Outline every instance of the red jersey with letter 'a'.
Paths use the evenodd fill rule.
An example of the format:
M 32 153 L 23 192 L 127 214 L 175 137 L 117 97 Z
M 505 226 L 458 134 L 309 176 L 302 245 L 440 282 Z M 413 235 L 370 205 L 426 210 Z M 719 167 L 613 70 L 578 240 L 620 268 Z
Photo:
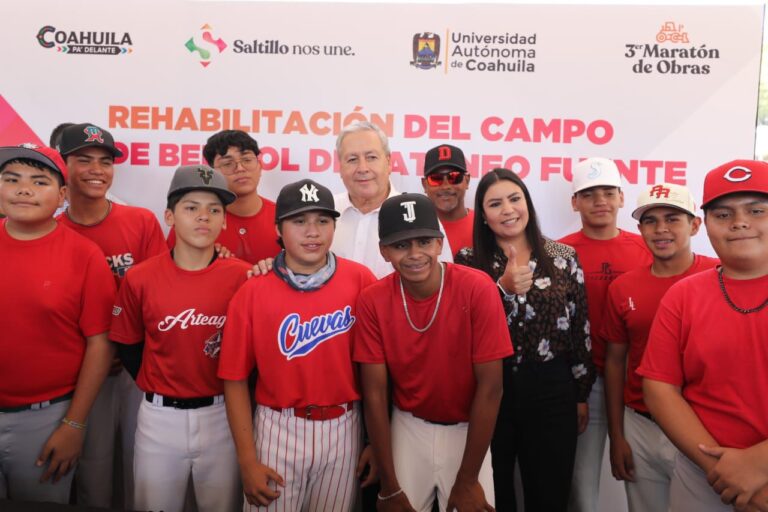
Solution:
M 257 372 L 254 400 L 261 405 L 283 408 L 313 405 L 336 405 L 360 399 L 360 395 L 352 362 L 351 331 L 357 325 L 356 301 L 361 291 L 375 281 L 373 274 L 365 266 L 337 256 L 335 274 L 319 289 L 312 291 L 297 291 L 273 272 L 265 276 L 251 279 L 234 297 L 230 306 L 223 341 L 218 376 L 226 380 L 244 380 L 255 366 Z
M 227 318 L 227 307 L 236 290 L 246 281 L 250 264 L 236 259 L 218 259 L 202 270 L 190 271 L 179 268 L 167 251 L 136 266 L 128 273 L 120 290 L 114 310 L 110 339 L 125 344 L 133 344 L 145 341 L 141 368 L 137 380 L 138 387 L 144 391 L 179 398 L 206 397 L 223 393 L 223 384 L 216 376 L 222 331 Z
M 637 371 L 641 376 L 681 387 L 683 395 L 707 430 L 721 447 L 746 448 L 768 439 L 768 410 L 765 406 L 768 369 L 768 307 L 751 314 L 740 313 L 728 305 L 718 283 L 717 270 L 710 269 L 691 276 L 672 286 L 662 300 L 652 326 L 643 360 Z M 724 285 L 731 300 L 743 309 L 759 306 L 765 300 L 768 283 L 768 275 L 757 279 L 737 280 L 724 277 Z
M 239 216 L 228 211 L 226 213 L 226 224 L 216 241 L 231 251 L 234 256 L 252 264 L 267 258 L 273 258 L 279 253 L 281 249 L 277 242 L 277 234 L 275 228 L 275 221 L 276 207 L 275 203 L 262 197 L 262 207 L 259 212 L 251 216 Z M 175 232 L 172 228 L 168 236 L 167 245 L 172 249 L 175 245 Z
M 423 419 L 439 422 L 465 422 L 469 420 L 470 407 L 475 390 L 473 364 L 492 361 L 512 355 L 513 349 L 499 292 L 495 284 L 484 272 L 461 265 L 445 264 L 444 288 L 436 318 L 428 330 L 422 333 L 413 330 L 406 317 L 400 287 L 400 278 L 397 272 L 388 275 L 364 291 L 358 302 L 359 324 L 357 328 L 354 349 L 355 362 L 374 364 L 386 363 L 392 381 L 394 403 L 400 409 Z M 409 316 L 415 326 L 422 328 L 428 324 L 436 308 L 438 292 L 428 299 L 417 301 L 406 293 Z
M 583 270 L 587 296 L 589 321 L 592 332 L 599 332 L 605 310 L 608 287 L 613 280 L 624 273 L 651 264 L 652 256 L 640 235 L 620 230 L 619 235 L 609 240 L 601 240 L 589 238 L 581 231 L 568 235 L 557 241 L 575 248 Z M 594 337 L 592 345 L 593 360 L 600 375 L 604 373 L 605 345 L 598 337 Z
M 152 212 L 143 208 L 112 203 L 110 211 L 106 218 L 97 224 L 86 226 L 73 222 L 65 212 L 56 218 L 59 222 L 96 243 L 102 250 L 119 286 L 126 273 L 132 266 L 160 253 L 168 250 L 162 231 L 157 220 Z
M 652 274 L 650 266 L 628 272 L 617 278 L 609 287 L 604 319 L 598 336 L 605 341 L 615 343 L 628 344 L 627 376 L 624 389 L 625 404 L 637 410 L 648 411 L 643 400 L 642 379 L 636 372 L 644 353 L 653 319 L 663 296 L 672 285 L 686 277 L 714 267 L 719 263 L 718 259 L 700 255 L 694 255 L 694 262 L 685 272 L 679 275 L 667 277 L 657 277 Z
M 115 284 L 101 250 L 91 241 L 59 224 L 51 233 L 34 240 L 17 240 L 9 236 L 5 227 L 5 220 L 0 220 L 0 371 L 0 407 L 12 407 L 40 402 L 64 395 L 74 390 L 86 348 L 86 338 L 109 331 L 111 305 L 114 300 Z

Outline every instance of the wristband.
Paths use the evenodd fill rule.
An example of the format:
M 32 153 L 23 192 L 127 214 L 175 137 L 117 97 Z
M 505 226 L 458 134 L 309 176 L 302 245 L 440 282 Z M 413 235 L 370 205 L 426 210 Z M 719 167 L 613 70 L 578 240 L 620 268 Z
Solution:
M 79 423 L 73 420 L 72 420 L 65 417 L 61 419 L 61 423 L 65 424 L 73 428 L 80 430 L 85 430 L 86 428 L 86 424 L 84 423 Z
M 385 501 L 395 497 L 403 493 L 404 492 L 402 488 L 391 494 L 386 496 L 382 496 L 381 494 L 377 494 L 377 498 L 382 501 Z
M 506 299 L 512 300 L 517 295 L 513 293 L 508 293 L 507 291 L 500 282 L 501 278 L 498 278 L 496 282 L 497 286 L 504 296 L 505 300 Z

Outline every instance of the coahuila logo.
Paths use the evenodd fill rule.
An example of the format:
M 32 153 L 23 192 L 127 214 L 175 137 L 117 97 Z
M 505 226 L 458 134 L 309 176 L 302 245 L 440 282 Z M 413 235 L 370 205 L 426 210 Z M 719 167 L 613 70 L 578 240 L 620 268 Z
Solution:
M 445 73 L 449 70 L 462 70 L 476 72 L 494 72 L 527 73 L 535 72 L 537 34 L 506 33 L 487 33 L 446 31 L 445 52 Z M 419 69 L 429 70 L 443 64 L 440 60 L 441 38 L 433 32 L 414 33 L 412 45 L 412 59 L 410 65 Z
M 120 55 L 133 52 L 131 35 L 126 32 L 88 31 L 75 31 L 57 30 L 54 26 L 46 25 L 40 29 L 36 37 L 40 45 L 45 49 L 57 48 L 58 52 L 70 54 L 109 55 Z
M 207 67 L 210 63 L 212 58 L 213 52 L 217 51 L 220 55 L 228 46 L 224 39 L 218 38 L 215 39 L 211 31 L 211 26 L 206 23 L 200 29 L 202 32 L 202 41 L 195 42 L 195 37 L 192 37 L 184 44 L 190 53 L 197 53 L 200 63 L 203 67 Z M 200 46 L 200 45 L 208 42 L 208 45 Z
M 632 71 L 637 74 L 654 74 L 652 73 L 675 75 L 709 75 L 713 65 L 721 56 L 718 48 L 708 48 L 705 43 L 691 44 L 688 32 L 684 30 L 684 25 L 673 21 L 665 21 L 655 35 L 655 43 L 626 43 L 624 56 L 628 59 L 633 59 Z M 681 47 L 678 45 L 691 45 Z
M 409 63 L 413 66 L 420 69 L 432 69 L 442 64 L 439 60 L 440 46 L 440 37 L 432 32 L 414 33 L 412 47 L 412 54 L 413 60 Z

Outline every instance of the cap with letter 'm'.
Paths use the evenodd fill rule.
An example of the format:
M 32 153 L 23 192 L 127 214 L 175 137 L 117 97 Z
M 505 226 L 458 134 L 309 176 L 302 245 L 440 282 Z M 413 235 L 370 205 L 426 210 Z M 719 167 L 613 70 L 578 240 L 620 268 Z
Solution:
M 746 160 L 735 160 L 724 164 L 710 171 L 706 176 L 704 184 L 702 208 L 706 209 L 709 204 L 716 199 L 728 194 L 739 192 L 754 192 L 768 194 L 768 163 L 762 161 Z
M 441 169 L 446 168 L 451 168 L 467 173 L 465 156 L 461 149 L 451 145 L 444 144 L 433 148 L 428 151 L 425 156 L 424 176 Z
M 275 221 L 277 222 L 287 217 L 310 211 L 322 211 L 328 213 L 335 218 L 341 215 L 335 208 L 335 203 L 332 192 L 326 187 L 310 179 L 304 179 L 287 185 L 282 188 L 276 200 L 276 214 Z
M 443 238 L 435 208 L 431 200 L 424 195 L 412 193 L 403 193 L 403 194 L 391 197 L 384 201 L 379 212 L 379 243 L 383 245 L 390 245 L 400 241 L 416 238 Z
M 223 205 L 227 205 L 235 201 L 236 195 L 228 189 L 226 178 L 218 171 L 206 165 L 191 165 L 178 167 L 172 179 L 167 195 L 168 198 L 177 193 L 185 193 L 198 190 L 213 192 L 221 199 Z
M 677 209 L 689 214 L 695 216 L 695 203 L 693 197 L 688 188 L 680 185 L 668 183 L 662 183 L 651 185 L 638 196 L 637 207 L 632 213 L 632 217 L 637 220 L 640 220 L 644 213 L 652 208 L 661 207 L 669 207 Z
M 592 187 L 603 186 L 614 187 L 621 188 L 621 177 L 618 168 L 612 159 L 593 157 L 584 160 L 573 166 L 572 174 L 573 176 L 572 184 L 573 194 Z

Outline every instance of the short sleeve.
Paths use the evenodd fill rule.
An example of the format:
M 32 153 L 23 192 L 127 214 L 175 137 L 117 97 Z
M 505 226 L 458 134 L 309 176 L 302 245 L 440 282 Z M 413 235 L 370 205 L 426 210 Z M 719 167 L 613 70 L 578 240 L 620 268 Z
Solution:
M 231 300 L 228 308 L 227 317 L 222 336 L 221 349 L 219 356 L 219 365 L 217 374 L 220 379 L 238 381 L 246 379 L 255 366 L 254 343 L 255 332 L 252 322 L 254 310 L 252 286 L 247 286 L 253 283 L 246 283 L 238 291 Z
M 381 364 L 385 363 L 385 357 L 378 316 L 370 298 L 373 294 L 363 292 L 357 302 L 356 309 L 357 320 L 353 328 L 353 359 L 355 362 L 372 364 Z
M 110 314 L 115 300 L 116 286 L 112 273 L 101 251 L 94 247 L 87 259 L 84 272 L 82 303 L 81 312 L 78 324 L 84 336 L 88 337 L 104 333 L 109 331 L 111 320 Z
M 603 341 L 620 344 L 627 344 L 629 341 L 628 336 L 623 319 L 620 312 L 620 307 L 622 302 L 621 291 L 618 280 L 616 280 L 609 285 L 606 303 L 606 310 L 599 331 L 595 334 Z
M 129 272 L 124 279 L 113 308 L 112 309 L 112 323 L 109 336 L 110 340 L 124 344 L 134 344 L 139 343 L 144 340 L 145 334 L 141 295 L 140 291 L 136 289 L 136 285 L 133 273 Z
M 490 278 L 483 274 L 481 279 L 479 279 L 473 290 L 472 305 L 482 305 L 482 307 L 470 307 L 473 337 L 472 344 L 473 349 L 472 356 L 473 363 L 482 363 L 504 358 L 513 355 L 513 346 L 506 320 L 506 316 L 496 286 Z
M 682 304 L 681 287 L 673 286 L 662 299 L 651 328 L 647 345 L 637 373 L 643 377 L 677 386 L 683 386 L 684 380 L 682 354 L 683 333 L 681 316 Z

